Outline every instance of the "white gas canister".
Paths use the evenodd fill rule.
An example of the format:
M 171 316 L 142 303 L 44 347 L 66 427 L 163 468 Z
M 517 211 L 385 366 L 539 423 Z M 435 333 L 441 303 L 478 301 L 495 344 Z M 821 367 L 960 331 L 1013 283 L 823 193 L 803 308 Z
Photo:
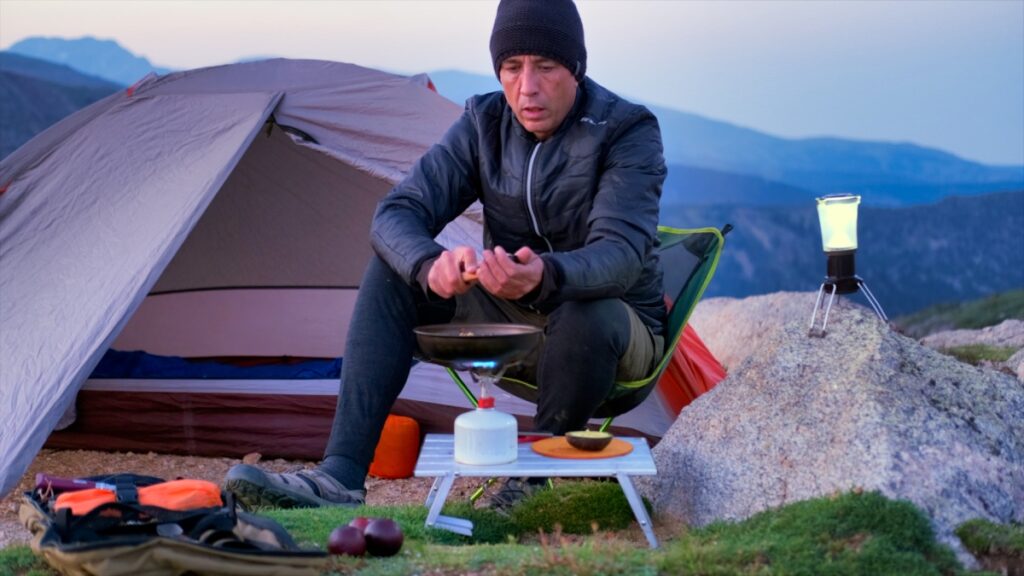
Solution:
M 512 462 L 517 459 L 518 443 L 518 432 L 516 419 L 512 415 L 494 410 L 494 397 L 480 397 L 477 409 L 459 415 L 454 422 L 454 457 L 457 463 L 473 465 L 494 465 Z

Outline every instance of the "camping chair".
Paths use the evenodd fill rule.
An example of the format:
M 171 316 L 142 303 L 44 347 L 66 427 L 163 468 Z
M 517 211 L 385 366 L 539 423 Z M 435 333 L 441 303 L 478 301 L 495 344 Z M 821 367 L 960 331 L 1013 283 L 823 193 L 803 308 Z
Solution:
M 606 431 L 616 416 L 623 414 L 640 404 L 651 392 L 667 366 L 682 336 L 685 325 L 714 274 L 724 243 L 724 237 L 733 227 L 727 223 L 721 230 L 716 228 L 680 229 L 663 226 L 658 227 L 658 253 L 664 272 L 664 290 L 669 309 L 665 351 L 653 372 L 643 379 L 626 382 L 617 382 L 609 397 L 598 408 L 594 416 L 605 419 L 598 430 Z M 520 396 L 517 391 L 536 391 L 536 384 L 503 376 L 498 385 L 505 391 Z M 478 400 L 455 369 L 447 368 L 449 374 L 475 409 Z M 470 496 L 475 502 L 483 493 L 489 481 Z

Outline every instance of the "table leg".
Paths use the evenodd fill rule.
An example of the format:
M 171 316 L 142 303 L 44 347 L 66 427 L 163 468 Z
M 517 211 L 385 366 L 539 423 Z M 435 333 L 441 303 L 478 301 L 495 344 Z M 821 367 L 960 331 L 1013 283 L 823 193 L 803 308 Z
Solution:
M 438 492 L 440 486 L 444 477 L 445 476 L 437 476 L 434 481 L 429 491 L 425 502 L 425 506 L 429 509 L 431 506 Z
M 616 475 L 619 483 L 633 511 L 635 516 L 649 543 L 650 548 L 654 549 L 658 548 L 658 543 L 652 527 L 651 521 L 641 498 L 637 492 L 634 485 L 628 475 L 620 473 Z
M 433 526 L 440 514 L 441 510 L 454 481 L 454 473 L 449 473 L 438 478 L 441 484 L 437 487 L 437 481 L 435 481 L 436 492 L 430 498 L 432 502 L 429 508 L 428 515 L 426 521 L 426 526 Z
M 439 478 L 435 482 L 435 486 L 431 488 L 432 495 L 428 495 L 428 501 L 432 501 L 429 506 L 428 514 L 424 526 L 438 528 L 468 536 L 472 536 L 473 523 L 469 520 L 442 515 L 440 513 L 454 482 L 455 474 L 451 472 Z

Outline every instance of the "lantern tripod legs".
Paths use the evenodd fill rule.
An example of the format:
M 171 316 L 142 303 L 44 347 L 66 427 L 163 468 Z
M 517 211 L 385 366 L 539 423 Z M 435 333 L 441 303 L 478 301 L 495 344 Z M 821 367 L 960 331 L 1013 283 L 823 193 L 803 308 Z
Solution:
M 830 311 L 832 307 L 837 291 L 838 287 L 836 283 L 826 281 L 820 286 L 811 319 L 808 336 L 823 337 L 826 333 L 826 329 Z M 884 322 L 888 324 L 889 320 L 881 305 L 870 290 L 865 282 L 859 277 L 855 277 L 857 289 L 862 289 L 869 304 L 878 317 Z M 824 309 L 823 322 L 819 330 L 815 328 L 815 322 L 818 312 L 822 305 L 823 297 L 827 287 L 831 287 L 831 291 L 827 302 Z
M 836 293 L 838 287 L 834 284 L 822 283 L 819 289 L 816 301 L 810 323 L 808 336 L 824 337 L 829 315 Z M 831 285 L 831 292 L 823 316 L 823 323 L 819 331 L 815 329 L 815 322 L 818 311 L 821 306 L 826 287 Z
M 889 321 L 880 304 L 868 287 L 866 283 L 862 279 L 858 278 L 858 284 L 863 290 L 867 300 L 876 314 L 883 322 L 888 323 Z

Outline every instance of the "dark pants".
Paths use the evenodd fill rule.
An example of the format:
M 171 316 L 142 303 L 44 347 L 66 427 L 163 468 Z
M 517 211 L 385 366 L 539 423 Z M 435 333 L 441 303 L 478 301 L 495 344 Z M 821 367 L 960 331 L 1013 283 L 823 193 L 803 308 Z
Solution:
M 350 325 L 342 366 L 340 390 L 330 438 L 321 467 L 352 490 L 362 487 L 386 418 L 405 384 L 416 348 L 413 328 L 419 325 L 450 322 L 456 315 L 456 300 L 428 302 L 420 287 L 410 287 L 380 259 L 373 255 L 362 282 Z M 630 347 L 631 337 L 636 340 L 636 320 L 627 306 L 618 298 L 564 303 L 548 315 L 532 322 L 545 322 L 545 338 L 539 351 L 535 371 L 538 390 L 535 429 L 559 434 L 583 428 L 613 387 L 617 374 L 621 376 L 620 361 Z M 519 306 L 504 301 L 492 311 L 461 298 L 457 319 L 483 321 L 523 321 L 508 312 Z M 659 350 L 646 355 L 642 373 L 661 355 Z M 528 320 L 531 313 L 523 311 Z

